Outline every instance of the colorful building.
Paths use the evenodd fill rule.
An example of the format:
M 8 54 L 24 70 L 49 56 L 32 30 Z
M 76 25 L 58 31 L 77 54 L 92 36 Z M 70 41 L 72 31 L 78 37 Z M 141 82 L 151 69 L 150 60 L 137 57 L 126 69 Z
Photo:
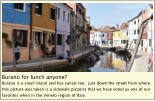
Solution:
M 81 50 L 82 50 L 83 44 L 83 39 L 84 25 L 84 6 L 80 3 L 67 3 L 67 5 L 69 5 L 73 10 L 76 16 L 76 38 L 75 43 L 76 41 L 76 45 L 75 48 L 76 46 L 76 51 Z
M 148 24 L 148 38 L 149 42 L 148 53 L 151 53 L 153 49 L 153 45 L 154 35 L 153 36 L 154 30 L 154 23 L 152 19 Z M 150 16 L 153 15 L 153 6 L 151 3 L 148 8 L 148 17 L 152 17 Z
M 90 31 L 90 41 L 89 41 L 91 46 L 95 46 L 95 33 L 97 30 L 93 25 L 92 28 Z
M 143 36 L 142 34 L 141 46 L 141 50 L 145 52 L 147 52 L 149 45 L 149 39 L 152 39 L 150 38 L 152 37 L 148 38 L 148 25 L 147 23 L 144 29 Z M 147 9 L 143 11 L 142 14 L 142 22 L 141 23 L 147 19 L 148 17 L 148 9 Z M 151 43 L 152 43 L 152 42 L 151 41 Z
M 49 51 L 54 47 L 55 47 L 56 29 L 56 7 L 54 5 L 47 3 L 33 3 L 35 4 L 31 4 L 31 34 L 30 38 L 32 45 L 31 43 L 30 55 L 31 59 L 33 59 L 40 58 L 41 56 L 40 50 L 40 46 L 48 47 Z
M 84 18 L 83 23 L 84 27 L 83 38 L 83 49 L 87 49 L 88 47 L 88 33 L 89 35 L 88 29 L 88 25 L 89 27 L 88 22 L 86 18 L 86 8 L 84 8 Z
M 128 23 L 122 23 L 120 27 L 120 31 L 122 34 L 121 41 L 121 45 L 120 43 L 121 48 L 125 48 L 128 43 Z
M 108 42 L 107 41 L 108 45 L 109 46 L 111 46 L 109 47 L 113 46 L 113 32 L 118 29 L 114 28 L 116 27 L 111 27 L 107 33 L 108 34 L 107 38 Z
M 121 47 L 122 32 L 119 30 L 117 30 L 113 32 L 113 47 Z
M 132 19 L 133 20 L 128 21 L 128 37 L 129 47 L 130 49 L 134 49 L 136 45 L 136 41 L 137 41 L 140 30 L 139 27 L 140 29 L 140 24 L 142 20 L 142 12 L 140 12 L 137 16 Z
M 71 33 L 70 35 L 71 26 L 71 22 L 70 17 L 71 19 L 71 14 L 72 8 L 66 4 L 62 3 L 56 3 L 54 4 L 57 8 L 57 12 L 56 25 L 56 54 L 58 55 L 63 54 L 68 50 L 69 52 L 70 48 L 70 37 Z
M 2 31 L 3 35 L 1 36 L 8 36 L 7 39 L 3 38 L 2 43 L 2 57 L 3 63 L 13 62 L 13 52 L 14 46 L 16 42 L 20 42 L 21 49 L 20 50 L 21 56 L 19 60 L 20 61 L 25 61 L 29 60 L 29 56 L 30 38 L 30 4 L 28 3 L 3 3 L 2 6 Z M 12 46 L 8 46 L 12 44 Z
M 73 24 L 69 27 L 71 27 L 71 33 L 69 34 L 71 34 L 70 47 L 70 51 L 75 52 L 76 50 L 76 40 L 75 42 L 76 38 L 76 16 L 73 10 L 71 13 L 71 24 Z

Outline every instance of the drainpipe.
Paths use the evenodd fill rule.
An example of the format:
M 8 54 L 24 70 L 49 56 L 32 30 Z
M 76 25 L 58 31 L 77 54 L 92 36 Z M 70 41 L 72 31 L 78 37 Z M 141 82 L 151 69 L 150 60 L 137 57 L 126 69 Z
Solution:
M 16 65 L 15 52 L 15 41 L 14 34 L 16 33 L 16 29 L 14 29 L 12 33 L 12 42 L 13 46 L 12 44 L 13 48 L 13 60 L 14 68 L 14 72 L 16 72 Z
M 56 17 L 57 13 L 57 6 L 55 12 L 56 13 L 55 18 L 55 44 L 56 54 L 57 56 L 57 47 L 56 49 L 57 45 L 57 15 Z
M 32 58 L 31 56 L 32 52 L 31 54 L 32 44 L 32 4 L 30 4 L 30 40 L 29 44 L 30 42 L 29 47 L 29 60 L 33 59 Z

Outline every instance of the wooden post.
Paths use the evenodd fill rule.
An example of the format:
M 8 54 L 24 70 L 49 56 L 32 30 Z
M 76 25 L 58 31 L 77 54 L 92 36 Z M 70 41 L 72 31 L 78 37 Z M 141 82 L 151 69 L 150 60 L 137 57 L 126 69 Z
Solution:
M 140 29 L 140 33 L 138 37 L 135 49 L 133 55 L 132 53 L 132 57 L 130 61 L 128 66 L 127 71 L 130 72 L 133 64 L 134 62 L 134 60 L 138 50 L 140 42 L 141 41 L 144 30 L 145 26 L 151 18 L 152 20 L 153 18 L 153 14 L 152 16 L 145 20 L 141 25 Z
M 37 39 L 37 46 L 39 50 L 40 60 L 40 61 L 42 72 L 44 72 L 43 63 L 42 57 L 41 54 L 41 50 L 38 40 L 38 35 L 36 39 Z M 43 34 L 43 33 L 42 32 L 42 34 Z

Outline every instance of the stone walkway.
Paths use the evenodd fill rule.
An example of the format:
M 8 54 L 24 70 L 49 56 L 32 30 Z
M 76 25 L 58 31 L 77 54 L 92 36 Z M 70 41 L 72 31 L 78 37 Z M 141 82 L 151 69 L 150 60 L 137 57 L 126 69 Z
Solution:
M 146 53 L 138 51 L 138 52 L 134 61 L 133 65 L 131 69 L 131 72 L 147 72 L 147 68 L 146 67 L 149 55 L 150 54 Z
M 41 59 L 34 59 L 32 60 L 21 62 L 18 63 L 17 66 L 19 65 L 23 66 L 22 65 L 30 64 L 39 63 L 41 62 Z M 80 55 L 80 53 L 84 53 L 88 51 L 89 50 L 93 50 L 93 48 L 88 48 L 90 49 L 82 50 L 74 52 L 71 53 L 72 57 L 74 55 Z M 59 58 L 57 57 L 61 55 L 59 55 L 54 57 L 50 57 L 42 58 L 43 63 L 44 62 L 46 62 L 54 60 L 59 60 L 56 58 Z M 2 65 L 3 68 L 12 67 L 13 65 L 13 63 L 6 63 Z M 62 54 L 61 56 L 63 56 Z

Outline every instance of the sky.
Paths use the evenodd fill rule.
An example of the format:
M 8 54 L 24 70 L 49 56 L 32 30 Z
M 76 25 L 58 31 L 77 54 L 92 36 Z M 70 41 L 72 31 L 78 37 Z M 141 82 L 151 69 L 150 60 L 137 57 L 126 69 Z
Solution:
M 140 13 L 140 11 L 147 9 L 147 8 L 149 4 L 147 3 L 83 3 L 84 7 L 88 10 L 87 11 L 86 15 L 89 16 L 90 16 L 90 21 L 91 25 L 96 27 L 97 28 L 98 28 L 105 25 L 110 26 L 115 26 L 116 28 L 116 24 L 120 24 L 119 25 L 124 22 L 126 22 L 130 20 L 136 16 Z

